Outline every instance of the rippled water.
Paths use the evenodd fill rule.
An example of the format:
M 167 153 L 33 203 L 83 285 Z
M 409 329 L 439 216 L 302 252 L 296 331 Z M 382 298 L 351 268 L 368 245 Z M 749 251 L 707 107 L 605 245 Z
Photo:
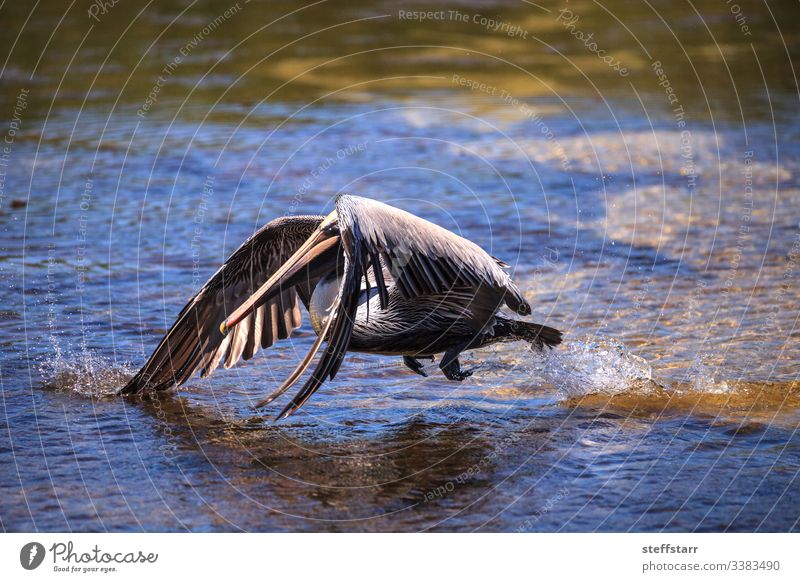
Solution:
M 785 51 L 799 40 L 795 6 L 746 7 L 752 36 L 744 36 L 725 3 L 700 2 L 697 10 L 571 2 L 580 30 L 593 33 L 632 73 L 622 78 L 586 49 L 557 18 L 562 5 L 453 3 L 444 8 L 516 23 L 529 33 L 527 39 L 498 34 L 477 23 L 404 21 L 392 4 L 317 5 L 273 22 L 296 5 L 245 3 L 207 36 L 202 29 L 235 3 L 211 2 L 185 9 L 168 3 L 141 12 L 121 2 L 95 23 L 81 10 L 41 1 L 28 22 L 24 3 L 0 7 L 21 35 L 0 75 L 4 137 L 11 137 L 0 201 L 1 363 L 0 518 L 4 530 L 228 530 L 291 531 L 464 530 L 540 531 L 645 530 L 796 531 L 800 514 L 800 373 L 797 323 L 800 264 L 800 166 L 796 81 Z M 462 234 L 510 264 L 539 321 L 563 329 L 567 341 L 556 350 L 541 355 L 518 343 L 468 353 L 464 363 L 476 373 L 464 383 L 449 383 L 434 368 L 426 379 L 407 371 L 397 359 L 350 354 L 338 375 L 288 421 L 271 422 L 278 409 L 255 412 L 251 407 L 289 373 L 314 340 L 310 327 L 242 365 L 153 398 L 120 400 L 113 393 L 141 365 L 188 297 L 255 228 L 279 214 L 328 211 L 341 190 L 395 204 Z M 148 111 L 141 110 L 164 68 L 194 37 L 196 46 L 168 73 Z M 650 64 L 660 59 L 686 116 L 679 116 Z

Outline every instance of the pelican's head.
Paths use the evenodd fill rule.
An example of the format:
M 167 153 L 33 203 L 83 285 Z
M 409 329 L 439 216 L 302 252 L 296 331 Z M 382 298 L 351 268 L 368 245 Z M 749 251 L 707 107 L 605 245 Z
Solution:
M 332 257 L 335 266 L 337 251 L 332 251 L 339 243 L 339 217 L 335 210 L 324 218 L 314 232 L 288 260 L 252 295 L 240 306 L 232 312 L 220 326 L 220 331 L 224 334 L 244 319 L 260 306 L 283 290 L 291 287 L 298 283 L 291 278 L 301 279 L 304 274 L 302 270 L 314 263 L 316 269 L 328 270 L 326 265 Z
M 338 214 L 336 210 L 327 215 L 319 225 L 318 230 L 331 236 L 335 236 L 339 234 L 339 219 Z

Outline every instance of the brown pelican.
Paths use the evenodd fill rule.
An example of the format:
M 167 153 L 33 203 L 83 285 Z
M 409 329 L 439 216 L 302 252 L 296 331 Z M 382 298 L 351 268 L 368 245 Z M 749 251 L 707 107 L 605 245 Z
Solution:
M 504 305 L 517 314 L 529 315 L 532 309 L 506 271 L 508 265 L 491 256 L 474 243 L 417 216 L 376 201 L 343 194 L 336 199 L 335 210 L 327 216 L 292 216 L 273 220 L 247 239 L 187 304 L 147 362 L 120 392 L 125 394 L 164 389 L 183 384 L 199 370 L 205 378 L 223 362 L 225 369 L 288 336 L 301 324 L 300 301 L 307 309 L 317 338 L 308 354 L 281 386 L 255 406 L 265 406 L 292 386 L 310 365 L 324 342 L 325 348 L 308 380 L 277 418 L 286 418 L 302 406 L 324 381 L 335 376 L 347 351 L 401 356 L 410 370 L 426 376 L 418 358 L 431 359 L 441 353 L 440 369 L 448 379 L 462 381 L 472 373 L 461 370 L 458 357 L 463 350 L 485 346 L 500 341 L 525 340 L 540 350 L 561 343 L 561 333 L 552 327 L 517 320 L 499 310 Z

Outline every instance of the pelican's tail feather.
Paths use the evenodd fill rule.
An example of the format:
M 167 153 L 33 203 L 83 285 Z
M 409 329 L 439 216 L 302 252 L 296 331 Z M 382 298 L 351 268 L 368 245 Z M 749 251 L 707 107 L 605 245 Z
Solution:
M 534 346 L 541 350 L 546 346 L 552 348 L 562 342 L 562 333 L 557 329 L 540 324 L 517 321 L 517 329 L 516 333 L 519 339 L 530 342 Z
M 562 342 L 562 333 L 558 330 L 549 326 L 512 319 L 498 315 L 497 321 L 491 332 L 492 339 L 489 341 L 513 341 L 520 340 L 529 342 L 532 346 L 541 350 L 546 346 L 552 348 Z

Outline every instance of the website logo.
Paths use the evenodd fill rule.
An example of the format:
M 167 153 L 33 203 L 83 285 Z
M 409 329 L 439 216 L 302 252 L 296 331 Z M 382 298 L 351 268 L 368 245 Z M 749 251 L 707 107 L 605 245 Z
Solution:
M 23 568 L 27 570 L 33 570 L 40 566 L 45 557 L 45 549 L 43 545 L 37 542 L 30 542 L 23 546 L 20 552 L 20 562 Z

